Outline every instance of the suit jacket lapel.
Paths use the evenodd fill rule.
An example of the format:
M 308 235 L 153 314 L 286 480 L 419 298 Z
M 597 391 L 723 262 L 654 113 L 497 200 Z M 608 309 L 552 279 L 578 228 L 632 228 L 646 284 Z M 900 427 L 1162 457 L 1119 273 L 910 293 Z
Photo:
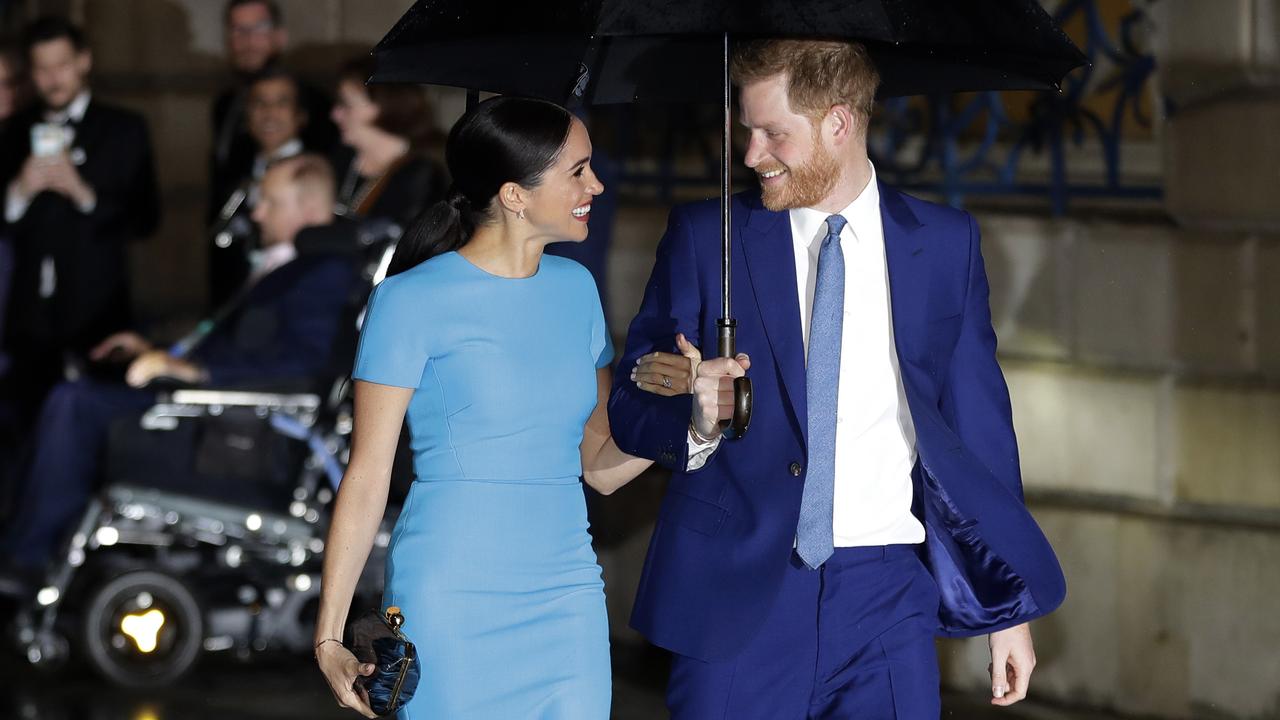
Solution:
M 806 371 L 791 229 L 787 213 L 769 211 L 759 204 L 759 196 L 750 196 L 746 201 L 748 208 L 745 219 L 734 221 L 740 228 L 740 242 L 750 279 L 752 291 L 797 429 L 807 445 L 807 418 Z M 926 331 L 926 309 L 928 305 L 928 263 L 924 260 L 925 246 L 917 231 L 922 225 L 898 192 L 880 182 L 881 212 L 895 341 L 901 360 L 903 339 Z
M 72 123 L 75 131 L 72 147 L 84 155 L 79 166 L 82 169 L 88 161 L 91 149 L 97 150 L 101 125 L 96 108 L 97 102 L 91 99 L 80 121 Z
M 922 225 L 898 191 L 880 182 L 881 210 L 895 345 L 900 363 L 905 357 L 902 349 L 905 338 L 911 338 L 910 342 L 917 340 L 916 336 L 927 331 L 926 313 L 930 287 L 926 249 L 921 232 L 916 232 Z
M 760 205 L 758 194 L 747 197 L 748 213 L 740 228 L 740 240 L 750 279 L 750 286 L 760 314 L 772 355 L 777 366 L 792 414 L 792 418 L 802 438 L 807 439 L 806 371 L 791 229 L 787 212 L 772 212 Z

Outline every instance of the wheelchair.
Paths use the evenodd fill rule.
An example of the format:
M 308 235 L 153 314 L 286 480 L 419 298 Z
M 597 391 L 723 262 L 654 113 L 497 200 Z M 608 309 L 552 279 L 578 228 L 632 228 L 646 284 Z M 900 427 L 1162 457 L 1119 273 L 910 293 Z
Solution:
M 58 668 L 74 656 L 117 685 L 138 688 L 170 685 L 188 672 L 204 653 L 222 653 L 246 660 L 261 652 L 310 652 L 318 604 L 321 568 L 330 507 L 349 456 L 353 414 L 349 375 L 367 291 L 384 277 L 400 233 L 395 225 L 376 223 L 338 232 L 326 230 L 298 240 L 299 252 L 341 252 L 352 258 L 364 279 L 348 304 L 347 326 L 329 364 L 334 371 L 310 388 L 225 390 L 177 388 L 164 392 L 143 415 L 119 422 L 112 427 L 103 488 L 87 507 L 32 600 L 18 609 L 13 628 L 18 646 L 33 667 Z M 377 606 L 382 592 L 382 569 L 398 508 L 389 503 L 352 606 Z

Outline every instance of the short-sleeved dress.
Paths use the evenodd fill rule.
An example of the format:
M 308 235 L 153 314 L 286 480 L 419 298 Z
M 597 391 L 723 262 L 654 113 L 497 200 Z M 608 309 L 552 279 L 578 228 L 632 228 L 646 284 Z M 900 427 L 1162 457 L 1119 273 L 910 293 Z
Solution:
M 392 536 L 383 603 L 403 608 L 406 633 L 419 649 L 423 674 L 415 696 L 400 713 L 400 719 L 603 720 L 609 716 L 611 685 L 607 622 L 602 580 L 589 537 L 579 451 L 583 428 L 596 403 L 596 369 L 607 366 L 613 354 L 597 291 L 589 272 L 571 260 L 545 255 L 533 277 L 514 279 L 491 275 L 455 252 L 439 255 L 381 283 L 372 294 L 353 376 L 360 381 L 415 388 L 408 410 L 416 477 Z

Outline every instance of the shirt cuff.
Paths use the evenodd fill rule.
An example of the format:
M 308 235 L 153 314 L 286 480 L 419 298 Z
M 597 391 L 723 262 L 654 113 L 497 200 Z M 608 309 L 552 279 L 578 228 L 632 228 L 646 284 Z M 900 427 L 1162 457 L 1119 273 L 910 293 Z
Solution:
M 708 443 L 699 442 L 690 430 L 687 436 L 688 458 L 686 466 L 686 472 L 691 472 L 702 468 L 718 447 L 722 438 L 718 435 Z
M 77 209 L 83 214 L 88 215 L 93 213 L 96 208 L 97 199 L 95 192 L 87 203 L 77 204 Z
M 9 223 L 15 223 L 22 219 L 29 205 L 30 200 L 19 193 L 14 184 L 10 184 L 7 190 L 5 208 L 5 220 Z

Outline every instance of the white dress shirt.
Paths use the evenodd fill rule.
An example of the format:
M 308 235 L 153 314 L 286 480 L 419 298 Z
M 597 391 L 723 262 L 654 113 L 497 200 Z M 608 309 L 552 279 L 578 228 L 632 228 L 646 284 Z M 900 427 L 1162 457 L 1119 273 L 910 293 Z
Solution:
M 260 200 L 262 179 L 272 163 L 299 155 L 305 150 L 301 140 L 295 138 L 287 141 L 270 154 L 259 153 L 255 156 L 247 186 L 246 207 L 250 209 L 255 208 Z
M 840 214 L 848 221 L 839 238 L 845 261 L 844 309 L 837 414 L 833 530 L 835 547 L 922 543 L 926 532 L 910 510 L 913 493 L 911 472 L 916 460 L 915 431 L 906 402 L 894 342 L 883 229 L 874 166 L 867 186 Z M 805 208 L 789 210 L 795 261 L 802 336 L 807 351 L 819 251 L 827 233 L 826 212 Z M 719 438 L 708 444 L 698 443 L 690 434 L 688 471 L 702 467 L 718 445 Z
M 45 121 L 54 124 L 61 124 L 78 123 L 82 120 L 91 100 L 91 92 L 83 89 L 63 110 L 57 111 L 50 110 L 45 112 Z
M 258 153 L 255 157 L 251 170 L 251 177 L 255 182 L 261 180 L 270 164 L 277 161 L 293 157 L 302 153 L 305 148 L 300 139 L 295 138 L 287 141 L 270 154 Z
M 264 248 L 255 249 L 249 255 L 251 271 L 248 280 L 249 284 L 255 283 L 267 275 L 294 260 L 297 256 L 296 246 L 291 242 L 278 242 Z

